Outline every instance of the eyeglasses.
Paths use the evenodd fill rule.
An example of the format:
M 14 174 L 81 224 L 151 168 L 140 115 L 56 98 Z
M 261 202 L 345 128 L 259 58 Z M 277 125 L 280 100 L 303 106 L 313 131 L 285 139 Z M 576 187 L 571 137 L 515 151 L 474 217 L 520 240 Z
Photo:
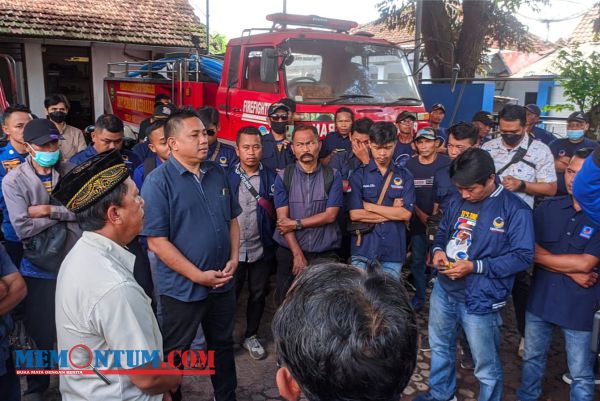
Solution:
M 288 117 L 287 113 L 286 115 L 272 114 L 274 115 L 270 115 L 270 119 L 274 121 L 287 121 L 289 117 Z
M 206 132 L 208 136 L 212 136 L 216 135 L 216 131 L 213 129 L 207 129 Z

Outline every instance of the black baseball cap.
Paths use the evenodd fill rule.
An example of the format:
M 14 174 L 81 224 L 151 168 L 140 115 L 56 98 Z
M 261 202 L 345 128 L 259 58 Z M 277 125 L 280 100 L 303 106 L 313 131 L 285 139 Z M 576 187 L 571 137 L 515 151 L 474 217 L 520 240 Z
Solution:
M 493 127 L 492 126 L 494 125 L 494 121 L 493 117 L 489 112 L 485 111 L 479 111 L 474 114 L 474 115 L 471 121 L 476 122 L 480 122 L 487 126 Z
M 276 102 L 276 103 L 271 104 L 268 109 L 268 114 L 269 116 L 273 114 L 279 110 L 283 110 L 287 112 L 288 113 L 290 112 L 290 108 L 285 104 L 280 102 Z
M 582 112 L 573 112 L 575 113 L 571 113 L 567 119 L 567 122 L 571 122 L 572 121 L 588 123 L 588 119 L 586 114 Z
M 430 109 L 430 112 L 432 112 L 436 110 L 441 110 L 445 113 L 446 112 L 445 107 L 443 104 L 439 103 L 436 103 L 432 105 Z
M 47 119 L 34 119 L 25 125 L 23 136 L 24 142 L 41 146 L 57 140 L 63 140 L 64 138 L 60 133 L 53 122 Z
M 408 111 L 403 111 L 397 116 L 396 121 L 396 123 L 398 123 L 404 120 L 409 118 L 413 120 L 414 121 L 418 120 L 417 119 L 416 115 Z

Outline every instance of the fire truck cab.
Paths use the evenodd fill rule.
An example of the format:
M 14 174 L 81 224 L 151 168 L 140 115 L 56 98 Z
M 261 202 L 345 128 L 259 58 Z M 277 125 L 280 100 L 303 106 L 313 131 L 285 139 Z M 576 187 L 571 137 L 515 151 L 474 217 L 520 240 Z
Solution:
M 334 130 L 334 112 L 343 105 L 354 111 L 356 118 L 368 117 L 376 121 L 393 121 L 400 112 L 406 110 L 414 112 L 422 124 L 428 119 L 404 53 L 393 44 L 364 33 L 349 34 L 350 29 L 357 27 L 357 23 L 314 16 L 303 16 L 287 14 L 272 14 L 266 18 L 274 23 L 271 29 L 258 31 L 254 29 L 245 30 L 240 38 L 232 39 L 228 44 L 217 85 L 214 68 L 221 60 L 207 57 L 174 60 L 164 73 L 153 73 L 158 61 L 148 62 L 142 67 L 147 73 L 132 78 L 132 64 L 128 69 L 128 76 L 119 78 L 110 67 L 106 85 L 110 109 L 130 124 L 136 125 L 152 112 L 152 101 L 155 94 L 168 93 L 178 106 L 190 105 L 196 107 L 211 105 L 217 108 L 221 115 L 220 138 L 234 141 L 237 130 L 246 125 L 256 125 L 263 133 L 269 130 L 267 111 L 269 105 L 287 96 L 297 102 L 296 121 L 315 125 L 322 136 Z M 291 24 L 300 28 L 288 28 Z

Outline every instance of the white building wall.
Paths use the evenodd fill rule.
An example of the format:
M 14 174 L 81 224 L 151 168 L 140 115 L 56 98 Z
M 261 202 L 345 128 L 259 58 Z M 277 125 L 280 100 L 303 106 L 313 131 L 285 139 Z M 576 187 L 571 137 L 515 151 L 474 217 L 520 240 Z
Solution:
M 525 103 L 525 96 L 526 92 L 538 92 L 538 81 L 520 81 L 512 82 L 506 81 L 504 82 L 496 82 L 496 95 L 501 96 L 513 98 L 517 99 L 517 104 L 524 105 Z
M 27 89 L 29 101 L 29 106 L 33 113 L 40 117 L 45 116 L 44 102 L 45 96 L 45 86 L 43 68 L 41 43 L 34 43 L 26 42 L 24 43 L 25 61 L 26 65 L 25 65 L 27 80 Z

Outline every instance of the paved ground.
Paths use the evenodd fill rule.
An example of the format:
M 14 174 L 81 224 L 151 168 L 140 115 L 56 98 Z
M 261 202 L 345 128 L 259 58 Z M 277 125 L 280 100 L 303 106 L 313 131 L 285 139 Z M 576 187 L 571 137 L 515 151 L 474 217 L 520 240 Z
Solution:
M 275 385 L 276 359 L 271 335 L 269 330 L 272 317 L 275 310 L 273 299 L 269 297 L 259 336 L 264 339 L 263 343 L 269 354 L 265 360 L 259 361 L 252 360 L 246 351 L 237 346 L 236 358 L 238 381 L 237 399 L 241 401 L 260 401 L 281 400 Z M 515 393 L 520 383 L 521 361 L 516 353 L 519 341 L 519 336 L 516 329 L 512 304 L 503 312 L 504 328 L 502 333 L 501 354 L 505 377 L 505 401 L 516 401 Z M 566 360 L 561 336 L 557 331 L 549 354 L 548 365 L 543 395 L 539 400 L 548 401 L 565 401 L 569 399 L 569 387 L 561 381 L 561 376 L 566 370 Z M 416 370 L 402 400 L 411 401 L 417 395 L 427 391 L 430 352 L 419 352 Z M 212 390 L 209 378 L 188 376 L 184 381 L 184 394 L 187 395 L 186 400 L 203 401 L 212 400 Z M 478 386 L 472 371 L 467 371 L 458 367 L 458 392 L 457 396 L 459 401 L 475 401 L 478 393 Z M 235 339 L 240 344 L 245 324 L 244 301 L 243 298 L 238 306 Z M 428 310 L 424 309 L 418 316 L 421 334 L 426 334 Z M 600 400 L 600 387 L 596 388 Z
M 261 361 L 252 360 L 246 351 L 236 344 L 236 360 L 238 381 L 237 400 L 242 401 L 262 401 L 281 400 L 275 385 L 276 359 L 270 329 L 271 320 L 275 310 L 272 294 L 268 300 L 263 322 L 259 334 L 268 353 L 268 357 Z M 502 334 L 501 353 L 505 377 L 505 401 L 516 401 L 515 392 L 520 383 L 521 361 L 516 352 L 519 340 L 515 325 L 512 304 L 508 305 L 503 314 L 504 326 Z M 549 354 L 548 365 L 542 401 L 565 401 L 569 399 L 569 387 L 559 378 L 566 370 L 566 360 L 561 336 L 557 331 Z M 417 395 L 427 391 L 430 352 L 419 352 L 417 367 L 410 383 L 406 389 L 401 401 L 411 401 Z M 208 377 L 188 376 L 183 380 L 184 401 L 213 401 L 211 382 Z M 478 386 L 472 371 L 463 370 L 458 366 L 458 392 L 457 396 L 459 401 L 475 401 L 478 391 Z M 245 293 L 239 303 L 236 319 L 235 341 L 240 344 L 245 326 Z M 418 314 L 420 333 L 425 335 L 427 331 L 427 320 L 428 310 L 426 309 Z M 46 399 L 50 401 L 61 400 L 56 390 L 57 378 L 52 379 L 52 388 L 48 391 Z M 598 399 L 600 399 L 600 387 L 597 386 Z

